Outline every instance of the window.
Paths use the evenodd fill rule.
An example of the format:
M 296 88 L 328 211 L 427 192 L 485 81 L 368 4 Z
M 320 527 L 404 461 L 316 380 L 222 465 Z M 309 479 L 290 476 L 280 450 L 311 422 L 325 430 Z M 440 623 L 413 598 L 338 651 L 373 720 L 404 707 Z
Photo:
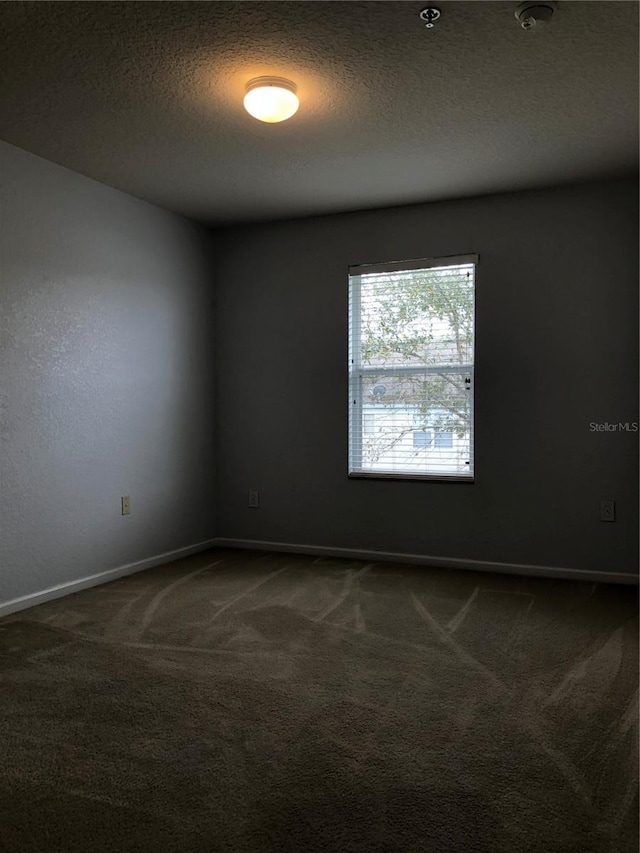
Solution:
M 413 444 L 414 448 L 418 448 L 429 447 L 432 442 L 432 433 L 427 430 L 413 430 Z
M 435 447 L 448 448 L 453 448 L 453 432 L 440 432 L 435 434 Z
M 356 266 L 349 268 L 349 475 L 356 476 L 473 480 L 474 315 L 475 268 L 478 260 L 476 255 L 385 264 Z

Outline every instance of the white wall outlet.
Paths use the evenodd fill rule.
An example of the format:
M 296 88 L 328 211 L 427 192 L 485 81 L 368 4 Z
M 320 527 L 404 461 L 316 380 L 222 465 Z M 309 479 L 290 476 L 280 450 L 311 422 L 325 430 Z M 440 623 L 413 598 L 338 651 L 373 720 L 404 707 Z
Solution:
M 250 490 L 248 494 L 249 494 L 248 503 L 249 508 L 259 508 L 259 492 L 256 490 Z
M 121 512 L 122 516 L 130 514 L 130 496 L 126 495 L 121 497 Z
M 600 503 L 600 520 L 604 522 L 615 522 L 615 502 L 612 500 L 602 500 Z

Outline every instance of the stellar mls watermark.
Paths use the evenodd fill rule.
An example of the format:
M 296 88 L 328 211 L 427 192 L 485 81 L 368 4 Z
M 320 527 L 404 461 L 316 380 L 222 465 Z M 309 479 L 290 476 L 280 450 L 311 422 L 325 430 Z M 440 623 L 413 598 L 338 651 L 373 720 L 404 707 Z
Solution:
M 590 432 L 627 432 L 638 433 L 639 426 L 637 422 L 616 422 L 612 423 L 606 422 L 602 423 L 591 422 L 589 426 Z

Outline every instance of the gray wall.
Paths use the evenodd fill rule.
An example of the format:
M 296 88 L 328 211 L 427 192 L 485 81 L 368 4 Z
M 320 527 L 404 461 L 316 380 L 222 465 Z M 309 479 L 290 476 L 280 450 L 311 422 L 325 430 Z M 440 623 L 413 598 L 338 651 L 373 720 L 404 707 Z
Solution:
M 637 421 L 637 188 L 625 181 L 222 230 L 213 238 L 205 229 L 8 145 L 0 144 L 3 213 L 0 302 L 0 602 L 206 540 L 213 536 L 617 572 L 637 572 L 637 433 L 591 433 L 590 422 Z M 347 328 L 346 271 L 349 263 L 479 252 L 477 284 L 476 469 L 475 485 L 355 480 L 347 479 Z M 597 520 L 600 498 L 615 498 L 619 517 L 614 525 Z M 260 489 L 261 509 L 247 508 L 247 489 Z M 120 495 L 131 494 L 132 515 L 120 516 Z M 216 328 L 217 389 L 214 401 L 214 321 Z M 216 467 L 219 491 L 218 522 L 214 513 Z M 214 316 L 213 261 L 218 289 Z
M 218 231 L 217 312 L 219 535 L 223 537 L 378 550 L 611 572 L 637 572 L 638 472 L 637 433 L 591 433 L 590 422 L 638 421 L 638 230 L 636 181 L 617 181 L 570 188 L 416 206 Z M 349 264 L 479 252 L 477 287 L 476 476 L 475 485 L 357 480 L 347 479 L 347 268 Z M 615 524 L 599 522 L 599 500 L 616 499 L 618 516 Z M 260 489 L 261 509 L 247 509 L 247 489 Z
M 210 233 L 192 223 L 8 145 L 1 144 L 2 241 L 0 304 L 1 481 L 0 486 L 0 602 L 214 537 L 214 442 L 213 283 Z M 132 515 L 120 516 L 120 495 L 131 495 Z

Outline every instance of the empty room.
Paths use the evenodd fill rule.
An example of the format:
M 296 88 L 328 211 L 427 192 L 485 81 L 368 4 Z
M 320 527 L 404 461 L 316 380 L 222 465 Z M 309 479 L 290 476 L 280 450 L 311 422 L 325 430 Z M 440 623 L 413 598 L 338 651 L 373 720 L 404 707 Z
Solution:
M 636 853 L 638 846 L 638 259 L 638 2 L 404 2 L 0 2 L 0 853 Z

